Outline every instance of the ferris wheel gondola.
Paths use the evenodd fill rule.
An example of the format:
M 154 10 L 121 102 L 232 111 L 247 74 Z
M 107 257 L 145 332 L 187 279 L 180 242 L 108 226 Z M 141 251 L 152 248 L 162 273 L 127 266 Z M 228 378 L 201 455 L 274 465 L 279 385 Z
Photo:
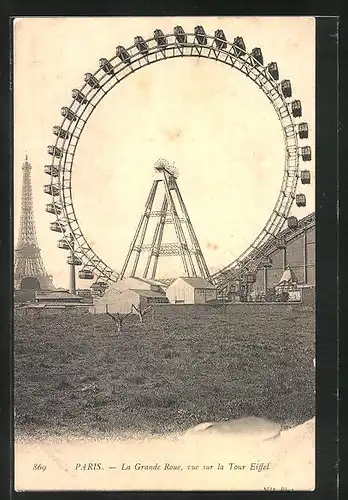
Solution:
M 223 286 L 232 271 L 239 271 L 254 259 L 258 251 L 270 238 L 275 238 L 288 218 L 289 227 L 295 224 L 294 219 L 288 216 L 295 198 L 298 206 L 305 206 L 305 199 L 301 193 L 296 198 L 296 190 L 299 177 L 303 185 L 310 183 L 310 170 L 300 170 L 300 161 L 307 162 L 312 158 L 310 145 L 300 146 L 299 141 L 308 138 L 308 125 L 305 121 L 297 124 L 296 120 L 302 116 L 302 102 L 298 99 L 292 99 L 293 89 L 289 79 L 284 79 L 278 82 L 280 76 L 277 63 L 273 61 L 265 65 L 261 47 L 255 47 L 249 53 L 242 37 L 235 37 L 232 43 L 228 41 L 223 31 L 219 29 L 212 35 L 207 34 L 202 26 L 196 26 L 192 33 L 186 33 L 182 26 L 176 26 L 172 33 L 165 34 L 162 30 L 156 29 L 151 38 L 145 39 L 141 36 L 135 36 L 133 45 L 127 48 L 120 45 L 116 48 L 115 55 L 109 58 L 102 57 L 95 72 L 86 72 L 81 87 L 72 90 L 72 100 L 70 105 L 61 107 L 62 123 L 54 127 L 53 132 L 56 137 L 56 143 L 47 147 L 52 159 L 51 165 L 45 166 L 45 173 L 51 175 L 51 184 L 44 185 L 44 191 L 53 198 L 49 212 L 55 214 L 57 220 L 52 224 L 50 229 L 70 235 L 57 243 L 60 249 L 70 248 L 83 267 L 78 276 L 82 279 L 88 279 L 92 275 L 105 284 L 118 280 L 118 273 L 96 254 L 86 239 L 78 222 L 73 203 L 72 173 L 76 151 L 85 126 L 102 99 L 117 85 L 137 71 L 153 63 L 180 57 L 201 57 L 226 65 L 244 74 L 260 88 L 272 105 L 283 131 L 285 156 L 282 181 L 276 203 L 264 227 L 251 244 L 239 257 L 212 276 L 213 282 L 219 286 Z

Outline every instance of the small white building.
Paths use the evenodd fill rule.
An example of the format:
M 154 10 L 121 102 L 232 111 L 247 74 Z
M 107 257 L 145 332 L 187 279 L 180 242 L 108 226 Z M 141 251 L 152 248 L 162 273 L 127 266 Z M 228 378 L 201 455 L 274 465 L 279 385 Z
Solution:
M 179 277 L 167 288 L 166 293 L 170 303 L 177 304 L 202 304 L 217 299 L 217 294 L 216 287 L 203 278 L 199 277 Z
M 142 311 L 148 307 L 157 304 L 168 303 L 168 299 L 165 294 L 149 290 L 144 290 L 128 289 L 120 293 L 111 300 L 107 302 L 103 301 L 99 301 L 95 303 L 95 313 L 106 313 L 106 306 L 109 313 L 118 313 L 122 314 L 137 313 L 132 307 L 133 304 L 137 309 Z
M 132 312 L 132 304 L 139 309 L 143 309 L 151 305 L 162 303 L 168 303 L 163 284 L 154 280 L 147 280 L 136 277 L 130 277 L 115 283 L 110 286 L 102 297 L 95 299 L 93 311 L 96 313 L 106 313 L 106 306 L 110 314 L 114 313 L 127 314 Z

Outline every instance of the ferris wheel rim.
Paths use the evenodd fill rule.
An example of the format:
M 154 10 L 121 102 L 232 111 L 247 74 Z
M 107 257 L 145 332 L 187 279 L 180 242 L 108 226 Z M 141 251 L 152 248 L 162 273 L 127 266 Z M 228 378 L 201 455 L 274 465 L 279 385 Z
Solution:
M 146 53 L 137 52 L 132 56 L 129 64 L 120 61 L 114 66 L 112 74 L 104 73 L 101 65 L 95 72 L 90 74 L 94 79 L 99 74 L 98 87 L 93 87 L 86 82 L 77 91 L 83 94 L 89 102 L 86 106 L 74 98 L 68 109 L 74 112 L 76 120 L 69 120 L 65 115 L 59 127 L 69 133 L 69 139 L 57 136 L 55 146 L 63 151 L 63 155 L 57 159 L 54 155 L 51 164 L 59 169 L 58 187 L 59 191 L 59 203 L 63 208 L 63 214 L 55 212 L 57 223 L 63 226 L 66 222 L 74 241 L 74 252 L 82 260 L 84 268 L 97 271 L 98 280 L 101 276 L 107 281 L 117 281 L 117 273 L 100 258 L 88 243 L 79 225 L 73 202 L 71 176 L 77 146 L 85 126 L 98 105 L 109 92 L 118 84 L 132 74 L 154 63 L 180 57 L 198 57 L 217 61 L 236 69 L 250 78 L 266 95 L 274 107 L 282 128 L 285 148 L 285 158 L 282 183 L 276 203 L 262 229 L 252 242 L 240 256 L 217 273 L 212 275 L 213 280 L 231 268 L 254 250 L 258 250 L 270 237 L 275 237 L 282 228 L 294 201 L 298 178 L 299 162 L 299 148 L 295 122 L 289 110 L 290 104 L 279 88 L 280 83 L 269 74 L 267 66 L 262 65 L 246 50 L 238 56 L 233 53 L 236 44 L 226 41 L 226 49 L 212 46 L 217 37 L 206 34 L 206 38 L 212 41 L 210 45 L 198 45 L 195 41 L 195 33 L 186 33 L 186 37 L 191 37 L 194 42 L 178 43 L 174 33 L 163 34 L 167 41 L 173 38 L 165 47 L 154 46 Z M 291 175 L 289 175 L 289 157 L 293 154 Z M 135 44 L 124 50 L 129 53 L 136 49 Z M 103 59 L 110 64 L 119 56 L 114 55 L 111 59 Z M 148 44 L 155 41 L 155 36 L 144 41 Z M 119 78 L 118 75 L 129 68 L 129 72 Z M 112 84 L 105 92 L 104 87 L 113 80 Z M 289 139 L 285 127 L 292 132 Z M 278 107 L 274 104 L 277 100 L 282 104 Z M 185 53 L 184 49 L 190 49 L 192 53 Z M 133 68 L 134 63 L 139 63 L 139 67 Z M 52 195 L 53 204 L 58 200 Z M 225 59 L 218 59 L 222 53 Z M 150 56 L 155 56 L 155 60 L 150 60 Z M 203 54 L 204 48 L 209 54 Z M 99 93 L 99 98 L 92 102 Z M 265 89 L 266 84 L 272 88 Z M 173 51 L 168 56 L 167 51 Z M 237 60 L 242 67 L 237 66 Z M 68 144 L 64 151 L 67 140 Z

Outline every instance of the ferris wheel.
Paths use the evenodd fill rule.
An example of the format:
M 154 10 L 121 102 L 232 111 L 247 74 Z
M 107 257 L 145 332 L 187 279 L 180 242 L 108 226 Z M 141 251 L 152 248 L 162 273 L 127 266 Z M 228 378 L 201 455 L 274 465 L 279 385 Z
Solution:
M 127 48 L 118 45 L 115 55 L 110 58 L 101 57 L 97 70 L 84 74 L 84 82 L 79 89 L 72 89 L 70 105 L 61 107 L 62 123 L 53 127 L 53 132 L 56 137 L 54 144 L 48 146 L 48 153 L 52 158 L 49 165 L 45 165 L 44 170 L 50 177 L 50 183 L 44 185 L 44 192 L 51 196 L 51 201 L 46 206 L 46 211 L 55 215 L 55 220 L 50 223 L 50 229 L 61 234 L 58 244 L 60 249 L 71 250 L 67 260 L 68 264 L 81 267 L 78 273 L 79 279 L 96 280 L 105 286 L 118 280 L 118 273 L 98 256 L 86 239 L 79 224 L 73 202 L 72 174 L 75 154 L 82 134 L 87 123 L 97 106 L 114 87 L 135 72 L 153 63 L 179 57 L 197 57 L 209 59 L 228 65 L 242 73 L 255 83 L 256 87 L 263 91 L 273 108 L 282 128 L 285 154 L 282 179 L 277 200 L 271 213 L 263 228 L 251 244 L 240 256 L 211 277 L 216 284 L 222 283 L 229 274 L 250 264 L 267 242 L 274 242 L 287 220 L 289 227 L 297 228 L 297 218 L 288 216 L 294 202 L 301 207 L 306 205 L 306 194 L 296 192 L 299 178 L 302 184 L 310 184 L 311 179 L 310 170 L 300 167 L 300 163 L 311 161 L 311 146 L 299 144 L 301 140 L 308 138 L 309 132 L 308 123 L 298 120 L 302 115 L 302 105 L 300 100 L 292 98 L 292 87 L 289 79 L 280 80 L 277 62 L 264 63 L 262 51 L 257 47 L 248 52 L 242 37 L 237 37 L 230 43 L 221 29 L 216 30 L 213 36 L 206 33 L 202 26 L 195 26 L 193 33 L 186 33 L 181 26 L 175 26 L 173 33 L 165 34 L 159 29 L 154 30 L 153 37 L 146 39 L 138 35 L 134 39 L 134 44 Z

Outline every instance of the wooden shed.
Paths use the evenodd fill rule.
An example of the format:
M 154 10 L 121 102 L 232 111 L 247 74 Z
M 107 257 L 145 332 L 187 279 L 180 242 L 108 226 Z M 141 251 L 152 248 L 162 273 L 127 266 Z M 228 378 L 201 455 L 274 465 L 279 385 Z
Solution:
M 115 313 L 126 314 L 132 312 L 132 304 L 138 309 L 142 310 L 151 305 L 169 302 L 164 292 L 159 284 L 154 282 L 152 283 L 141 282 L 138 278 L 134 278 L 132 282 L 128 279 L 127 283 L 117 283 L 110 287 L 103 296 L 95 300 L 94 307 L 94 313 L 106 313 L 106 306 L 111 314 Z M 145 288 L 140 289 L 132 288 L 127 288 L 127 286 L 136 284 L 141 285 Z
M 167 288 L 166 293 L 170 303 L 183 304 L 199 304 L 206 303 L 217 298 L 217 294 L 216 287 L 203 278 L 199 277 L 179 277 Z

